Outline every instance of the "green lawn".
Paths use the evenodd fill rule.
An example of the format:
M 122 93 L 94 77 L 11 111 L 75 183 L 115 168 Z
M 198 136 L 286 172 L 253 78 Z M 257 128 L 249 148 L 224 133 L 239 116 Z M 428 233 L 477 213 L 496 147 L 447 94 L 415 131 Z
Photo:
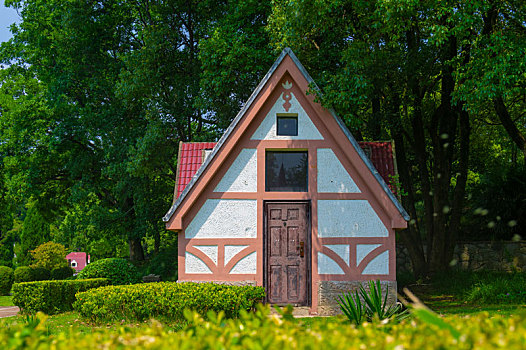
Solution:
M 464 315 L 475 314 L 481 312 L 488 312 L 491 316 L 498 315 L 508 316 L 526 311 L 526 305 L 518 304 L 483 304 L 471 303 L 464 301 L 455 299 L 455 297 L 450 295 L 428 295 L 421 298 L 427 306 L 436 312 L 442 315 Z
M 14 306 L 14 304 L 12 302 L 12 296 L 0 296 L 0 307 L 3 306 Z
M 429 280 L 404 284 L 411 291 L 433 310 L 442 315 L 465 315 L 474 314 L 485 311 L 492 315 L 501 315 L 508 316 L 526 311 L 526 295 L 524 291 L 524 285 L 526 285 L 526 273 L 512 273 L 481 271 L 477 272 L 451 271 L 446 274 L 438 275 Z
M 82 319 L 77 312 L 66 312 L 64 313 L 48 316 L 47 317 L 45 323 L 48 335 L 57 334 L 72 329 L 79 333 L 90 333 L 96 330 L 105 330 L 118 331 L 123 327 L 134 328 L 143 327 L 149 324 L 150 321 L 130 323 L 121 322 L 117 321 L 100 324 L 93 324 Z M 21 315 L 17 315 L 19 316 L 3 319 L 4 325 L 14 325 L 31 323 L 37 316 Z M 164 327 L 168 330 L 176 331 L 182 329 L 187 323 L 181 324 L 165 324 Z

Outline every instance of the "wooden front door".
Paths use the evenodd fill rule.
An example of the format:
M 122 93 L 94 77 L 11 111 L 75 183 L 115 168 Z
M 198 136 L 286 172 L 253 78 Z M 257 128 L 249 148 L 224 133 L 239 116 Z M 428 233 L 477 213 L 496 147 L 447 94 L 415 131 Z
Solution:
M 308 202 L 268 202 L 265 207 L 266 227 L 266 277 L 267 297 L 269 302 L 275 304 L 284 304 L 307 305 L 309 301 L 310 273 L 310 232 Z

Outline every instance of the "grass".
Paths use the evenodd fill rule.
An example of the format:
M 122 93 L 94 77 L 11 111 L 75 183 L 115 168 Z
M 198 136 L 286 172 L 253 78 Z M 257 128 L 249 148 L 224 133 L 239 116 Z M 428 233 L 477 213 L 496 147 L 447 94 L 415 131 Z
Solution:
M 0 307 L 7 306 L 14 306 L 14 305 L 12 301 L 12 296 L 0 296 Z
M 432 309 L 443 315 L 463 315 L 474 314 L 485 311 L 492 315 L 501 315 L 508 316 L 526 311 L 526 294 L 524 290 L 526 283 L 526 273 L 512 273 L 485 271 L 475 272 L 451 271 L 446 274 L 438 274 L 429 280 L 410 283 L 407 277 L 401 278 L 404 284 Z
M 526 300 L 520 299 L 515 302 L 508 300 L 504 302 L 497 302 L 508 292 L 523 289 L 526 284 L 523 284 L 526 274 L 512 274 L 489 272 L 452 272 L 446 275 L 438 275 L 428 281 L 409 282 L 404 283 L 407 279 L 399 279 L 399 285 L 406 285 L 427 305 L 433 310 L 442 315 L 448 316 L 461 316 L 478 314 L 485 311 L 491 316 L 504 317 L 526 312 Z M 95 324 L 84 321 L 77 312 L 69 312 L 47 317 L 46 325 L 48 334 L 56 334 L 71 328 L 80 333 L 89 333 L 101 329 L 108 329 L 116 331 L 123 326 L 133 328 L 142 327 L 150 321 L 143 322 L 127 323 L 123 321 L 118 321 L 99 324 Z M 311 317 L 295 319 L 298 326 L 311 327 L 332 323 L 344 323 L 348 321 L 342 316 L 335 317 Z M 13 324 L 27 323 L 31 318 L 23 314 L 3 320 L 6 325 Z M 164 325 L 167 329 L 175 331 L 183 329 L 186 325 L 185 323 L 175 323 Z M 12 306 L 12 296 L 0 296 L 0 306 Z M 479 299 L 469 299 L 474 292 L 481 289 L 489 292 Z M 520 294 L 518 298 L 523 298 Z
M 54 315 L 47 316 L 45 323 L 48 335 L 58 334 L 68 330 L 73 330 L 78 333 L 91 333 L 97 330 L 110 330 L 116 332 L 123 327 L 132 328 L 144 327 L 150 323 L 150 321 L 130 323 L 116 321 L 99 324 L 90 323 L 83 320 L 77 312 L 72 311 Z M 33 315 L 23 315 L 19 314 L 18 316 L 2 319 L 4 326 L 13 326 L 19 324 L 28 324 L 37 316 Z M 186 323 L 175 323 L 171 324 L 164 324 L 164 327 L 168 330 L 177 331 L 183 329 L 186 325 Z

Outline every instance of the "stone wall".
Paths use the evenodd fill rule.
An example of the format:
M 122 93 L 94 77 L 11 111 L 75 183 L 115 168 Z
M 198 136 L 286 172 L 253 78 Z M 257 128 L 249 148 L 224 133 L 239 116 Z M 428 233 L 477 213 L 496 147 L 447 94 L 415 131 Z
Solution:
M 343 293 L 354 292 L 354 290 L 358 290 L 362 283 L 367 291 L 369 288 L 368 282 L 350 281 L 320 281 L 318 284 L 318 315 L 323 316 L 330 316 L 340 314 L 342 313 L 338 302 L 338 297 Z M 392 304 L 396 303 L 396 294 L 397 286 L 396 281 L 381 281 L 382 295 L 385 295 L 385 291 L 388 290 L 388 304 Z
M 482 270 L 511 271 L 526 271 L 526 241 L 481 241 L 479 242 L 459 242 L 455 248 L 452 264 L 463 270 L 469 270 L 473 271 Z M 406 248 L 401 244 L 397 242 L 397 271 L 412 271 L 409 255 Z

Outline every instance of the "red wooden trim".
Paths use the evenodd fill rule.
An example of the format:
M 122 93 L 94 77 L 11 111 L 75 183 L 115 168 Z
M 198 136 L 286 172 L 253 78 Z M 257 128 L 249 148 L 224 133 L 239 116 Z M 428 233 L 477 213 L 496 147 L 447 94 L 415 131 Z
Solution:
M 343 270 L 344 274 L 348 276 L 352 274 L 352 272 L 350 266 L 346 264 L 344 260 L 335 252 L 329 248 L 324 246 L 322 246 L 322 247 L 318 252 L 322 253 L 326 255 L 337 263 L 342 270 Z M 323 275 L 325 274 L 321 274 L 319 275 Z
M 324 140 L 256 140 L 248 139 L 243 142 L 244 148 L 253 148 L 274 149 L 278 150 L 282 149 L 286 150 L 291 149 L 299 149 L 322 148 L 327 148 L 331 145 L 328 141 Z M 267 113 L 266 112 L 264 116 L 261 112 L 263 118 L 260 121 L 262 122 L 265 117 Z M 268 109 L 270 110 L 273 105 L 272 103 Z M 251 137 L 251 133 L 248 137 Z
M 192 246 L 199 245 L 218 245 L 222 246 L 227 245 L 251 245 L 257 243 L 258 238 L 254 237 L 255 238 L 193 238 L 189 239 L 184 237 L 184 241 L 188 244 Z
M 187 281 L 202 281 L 215 282 L 213 281 L 229 282 L 249 280 L 253 280 L 257 281 L 256 275 L 252 274 L 234 274 L 229 276 L 233 277 L 232 276 L 236 278 L 223 279 L 225 276 L 217 274 L 218 275 L 206 274 L 189 274 L 182 277 L 178 278 L 178 280 L 183 282 Z
M 389 247 L 386 245 L 380 245 L 382 246 L 376 248 L 369 253 L 364 258 L 357 267 L 358 272 L 362 275 L 363 271 L 372 260 L 382 253 L 389 250 Z M 389 265 L 389 260 L 388 263 Z
M 255 252 L 256 252 L 255 245 L 252 245 L 245 248 L 232 257 L 232 259 L 228 262 L 224 268 L 225 272 L 229 273 L 230 274 L 233 267 L 241 260 L 251 254 Z
M 207 267 L 211 270 L 212 274 L 217 274 L 219 269 L 216 265 L 208 256 L 201 251 L 196 248 L 192 246 L 187 246 L 185 255 L 187 253 L 188 253 L 192 254 L 198 258 L 205 263 Z
M 389 237 L 323 237 L 319 239 L 323 245 L 330 244 L 349 244 L 353 245 L 360 244 L 385 244 L 389 242 Z

